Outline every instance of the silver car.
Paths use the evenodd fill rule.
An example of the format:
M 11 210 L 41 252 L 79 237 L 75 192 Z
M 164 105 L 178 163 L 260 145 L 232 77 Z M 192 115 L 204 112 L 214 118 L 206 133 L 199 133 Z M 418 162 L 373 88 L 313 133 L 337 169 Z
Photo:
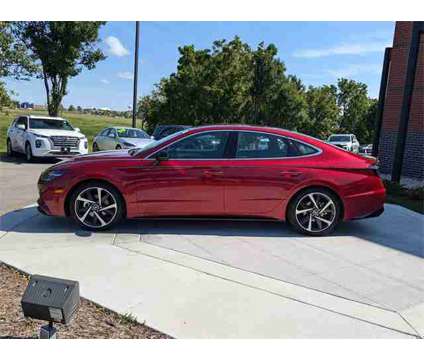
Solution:
M 155 141 L 148 134 L 142 130 L 134 128 L 126 127 L 111 127 L 101 130 L 95 137 L 93 141 L 93 151 L 110 150 L 114 150 L 134 148 L 141 148 Z

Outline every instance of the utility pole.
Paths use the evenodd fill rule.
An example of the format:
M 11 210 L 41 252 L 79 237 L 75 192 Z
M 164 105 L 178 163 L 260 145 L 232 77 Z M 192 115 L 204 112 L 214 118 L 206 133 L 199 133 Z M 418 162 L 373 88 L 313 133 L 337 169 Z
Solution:
M 132 127 L 135 128 L 136 126 L 137 103 L 137 90 L 138 74 L 139 52 L 139 32 L 140 26 L 139 21 L 136 21 L 135 47 L 134 68 L 134 73 L 133 94 L 133 98 L 132 119 Z

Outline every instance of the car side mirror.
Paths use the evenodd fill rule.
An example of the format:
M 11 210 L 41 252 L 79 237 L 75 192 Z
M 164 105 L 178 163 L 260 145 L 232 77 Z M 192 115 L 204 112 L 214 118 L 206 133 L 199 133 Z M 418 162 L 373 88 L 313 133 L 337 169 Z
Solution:
M 17 127 L 18 128 L 22 130 L 26 130 L 25 125 L 23 124 L 18 124 Z
M 80 132 L 81 132 L 80 128 L 75 128 L 75 131 Z
M 156 154 L 155 158 L 156 162 L 156 164 L 158 164 L 163 161 L 167 161 L 169 158 L 168 153 L 165 151 L 160 151 L 160 152 Z
M 150 139 L 155 140 L 154 136 L 150 136 Z

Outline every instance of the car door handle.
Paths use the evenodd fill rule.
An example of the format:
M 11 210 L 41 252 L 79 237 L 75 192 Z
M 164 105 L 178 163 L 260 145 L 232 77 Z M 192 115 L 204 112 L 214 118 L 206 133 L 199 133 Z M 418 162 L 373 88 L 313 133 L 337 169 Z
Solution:
M 224 175 L 224 172 L 219 170 L 204 170 L 203 172 L 203 176 L 208 177 L 220 176 Z
M 280 171 L 280 174 L 287 178 L 294 178 L 298 177 L 302 175 L 302 172 L 293 170 L 282 170 L 284 171 Z

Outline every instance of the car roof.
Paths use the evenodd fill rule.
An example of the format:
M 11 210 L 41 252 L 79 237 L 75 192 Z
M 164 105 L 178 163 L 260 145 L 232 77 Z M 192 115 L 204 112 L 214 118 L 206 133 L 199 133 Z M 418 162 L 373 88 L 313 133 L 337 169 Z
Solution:
M 132 129 L 144 131 L 145 130 L 137 128 L 122 126 L 112 126 L 114 127 L 109 127 L 107 128 L 120 129 Z
M 41 119 L 58 120 L 65 121 L 65 119 L 60 117 L 43 116 L 41 115 L 23 115 L 21 116 L 26 116 L 33 119 Z
M 333 136 L 354 136 L 354 134 L 331 134 L 330 137 Z

